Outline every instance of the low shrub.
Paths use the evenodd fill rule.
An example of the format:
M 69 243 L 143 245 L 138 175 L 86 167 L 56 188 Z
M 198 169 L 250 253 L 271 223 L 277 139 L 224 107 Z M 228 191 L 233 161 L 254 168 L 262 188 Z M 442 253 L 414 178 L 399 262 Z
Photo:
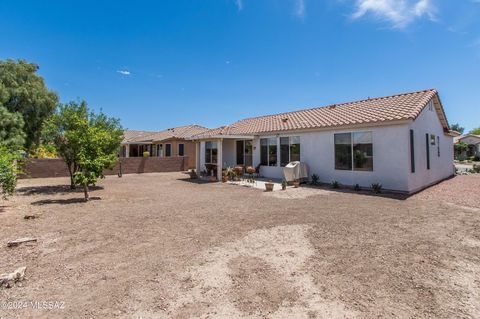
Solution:
M 382 184 L 378 183 L 373 183 L 371 186 L 373 193 L 379 194 L 380 192 L 381 194 L 382 188 Z
M 333 189 L 337 189 L 340 188 L 340 183 L 337 181 L 335 180 L 331 182 L 331 186 Z
M 315 186 L 319 185 L 319 176 L 317 174 L 313 174 L 311 177 L 311 185 L 314 185 Z
M 472 173 L 478 173 L 476 174 L 480 173 L 480 165 L 474 164 L 472 169 L 469 171 Z
M 356 184 L 355 184 L 353 189 L 356 191 L 360 191 L 361 189 L 358 183 Z
M 143 153 L 143 157 L 150 157 L 150 152 L 146 151 L 144 152 Z

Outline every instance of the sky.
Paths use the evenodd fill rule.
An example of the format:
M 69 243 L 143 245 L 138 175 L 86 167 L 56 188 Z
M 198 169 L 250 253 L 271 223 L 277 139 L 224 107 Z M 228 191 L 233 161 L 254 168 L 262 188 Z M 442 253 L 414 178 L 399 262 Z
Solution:
M 480 126 L 480 0 L 245 0 L 71 1 L 1 0 L 0 5 L 0 59 L 23 59 L 40 65 L 39 74 L 44 77 L 48 87 L 57 92 L 63 102 L 85 99 L 91 108 L 121 119 L 124 128 L 144 130 L 159 130 L 181 125 L 196 124 L 212 127 L 230 124 L 240 119 L 431 88 L 438 89 L 450 123 L 459 123 L 468 129 Z

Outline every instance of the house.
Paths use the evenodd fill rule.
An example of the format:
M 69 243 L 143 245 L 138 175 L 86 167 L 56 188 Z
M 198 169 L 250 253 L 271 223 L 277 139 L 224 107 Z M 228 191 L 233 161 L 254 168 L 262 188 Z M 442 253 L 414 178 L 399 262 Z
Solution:
M 457 144 L 462 142 L 466 144 L 468 148 L 467 149 L 467 150 L 459 154 L 455 154 L 455 156 L 459 158 L 464 157 L 480 157 L 480 135 L 468 134 L 466 135 L 458 136 L 454 138 L 454 143 Z
M 455 132 L 451 131 L 437 91 L 432 89 L 422 91 L 314 108 L 291 112 L 244 119 L 230 125 L 209 130 L 195 136 L 196 143 L 196 166 L 198 171 L 203 171 L 208 167 L 215 169 L 217 177 L 221 176 L 222 168 L 239 165 L 258 167 L 261 175 L 267 178 L 278 179 L 283 177 L 282 167 L 291 161 L 301 161 L 308 165 L 310 177 L 313 173 L 319 176 L 321 182 L 329 183 L 334 180 L 345 185 L 354 185 L 358 184 L 362 187 L 370 187 L 372 183 L 381 183 L 384 189 L 413 193 L 453 175 L 453 139 Z
M 209 129 L 198 125 L 189 125 L 172 128 L 166 130 L 155 132 L 128 130 L 124 131 L 124 136 L 120 153 L 120 157 L 140 157 L 144 156 L 144 152 L 148 152 L 151 157 L 164 157 L 187 156 L 189 160 L 188 164 L 189 168 L 195 168 L 195 144 L 192 140 L 192 136 L 198 134 L 203 133 Z

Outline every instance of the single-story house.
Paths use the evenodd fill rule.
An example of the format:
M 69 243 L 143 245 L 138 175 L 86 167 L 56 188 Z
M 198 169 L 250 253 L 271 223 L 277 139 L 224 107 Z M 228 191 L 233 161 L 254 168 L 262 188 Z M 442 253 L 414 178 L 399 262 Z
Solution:
M 196 153 L 195 144 L 192 140 L 192 136 L 198 134 L 203 133 L 209 129 L 198 125 L 187 125 L 156 132 L 125 130 L 120 153 L 120 157 L 140 157 L 144 156 L 144 152 L 148 152 L 151 157 L 164 157 L 187 156 L 189 161 L 188 168 L 194 168 L 196 164 L 195 159 Z
M 314 174 L 318 175 L 321 182 L 329 183 L 334 181 L 351 186 L 358 184 L 362 187 L 369 187 L 374 183 L 381 183 L 384 189 L 413 193 L 453 175 L 453 138 L 456 134 L 450 128 L 437 91 L 433 89 L 378 98 L 370 98 L 354 102 L 331 105 L 290 112 L 244 119 L 230 125 L 208 130 L 193 137 L 196 141 L 196 166 L 198 171 L 205 171 L 206 167 L 214 167 L 219 179 L 225 167 L 240 165 L 257 167 L 263 177 L 274 179 L 283 179 L 283 166 L 292 161 L 300 161 L 307 164 L 310 176 Z
M 454 137 L 454 143 L 457 144 L 461 142 L 467 144 L 468 148 L 466 151 L 461 154 L 454 154 L 458 157 L 460 156 L 469 157 L 480 156 L 480 135 L 468 134 L 465 135 Z

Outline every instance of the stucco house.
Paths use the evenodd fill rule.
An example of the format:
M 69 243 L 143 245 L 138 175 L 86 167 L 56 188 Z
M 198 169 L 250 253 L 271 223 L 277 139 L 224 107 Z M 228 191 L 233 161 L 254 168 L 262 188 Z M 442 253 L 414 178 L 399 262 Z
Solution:
M 149 152 L 150 156 L 155 157 L 163 157 L 188 156 L 188 168 L 195 168 L 195 157 L 196 155 L 195 144 L 192 140 L 192 136 L 207 131 L 207 128 L 197 125 L 187 125 L 156 132 L 128 130 L 124 131 L 124 136 L 120 153 L 120 157 L 142 157 L 145 152 Z
M 468 134 L 460 136 L 454 138 L 454 143 L 456 144 L 462 142 L 468 145 L 468 149 L 463 153 L 465 154 L 456 154 L 457 157 L 462 155 L 466 157 L 480 156 L 480 135 Z
M 362 187 L 370 187 L 372 183 L 381 183 L 384 189 L 413 193 L 453 175 L 453 138 L 455 134 L 450 128 L 437 90 L 427 90 L 308 109 L 272 115 L 244 119 L 230 125 L 209 130 L 194 136 L 196 143 L 196 166 L 198 171 L 204 171 L 207 165 L 215 167 L 219 179 L 224 167 L 240 165 L 258 167 L 261 175 L 267 178 L 278 179 L 283 177 L 283 167 L 292 160 L 307 163 L 310 175 L 317 174 L 322 182 L 329 183 L 334 180 L 345 185 L 353 185 L 358 184 Z

